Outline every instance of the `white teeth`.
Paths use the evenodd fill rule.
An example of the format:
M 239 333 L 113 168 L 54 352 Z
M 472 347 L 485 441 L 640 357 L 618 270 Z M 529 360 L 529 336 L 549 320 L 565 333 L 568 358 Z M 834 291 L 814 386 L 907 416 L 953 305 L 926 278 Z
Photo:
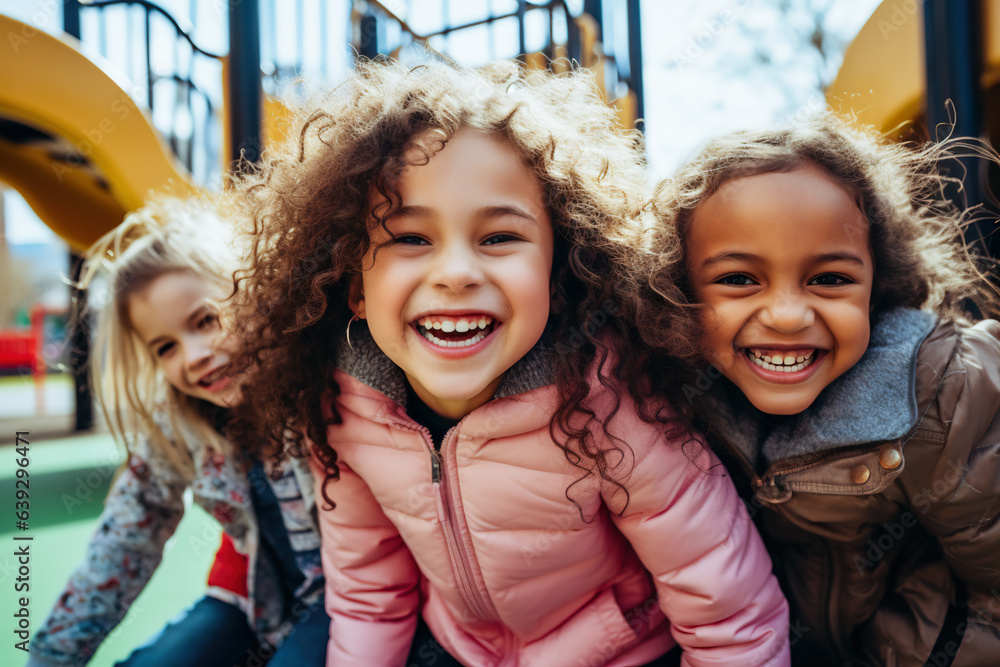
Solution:
M 799 356 L 795 357 L 789 356 L 771 356 L 761 354 L 759 350 L 747 349 L 747 355 L 750 360 L 757 365 L 767 370 L 779 372 L 790 373 L 796 372 L 802 370 L 810 365 L 818 355 L 815 351 L 807 356 Z
M 483 340 L 487 335 L 485 331 L 480 331 L 471 338 L 464 341 L 449 341 L 440 339 L 429 332 L 424 332 L 425 338 L 434 344 L 442 347 L 451 348 L 458 348 L 471 346 Z
M 481 329 L 485 329 L 495 321 L 491 318 L 486 316 L 482 316 L 477 319 L 462 319 L 434 321 L 429 316 L 415 321 L 420 326 L 429 330 L 438 330 L 446 332 L 466 332 L 477 328 Z
M 418 331 L 429 341 L 438 346 L 449 348 L 459 348 L 471 346 L 483 340 L 488 334 L 488 330 L 494 323 L 493 317 L 481 316 L 477 319 L 441 319 L 436 321 L 430 317 L 421 318 L 415 322 L 419 327 Z M 433 331 L 464 333 L 473 332 L 473 336 L 465 340 L 446 340 L 434 335 Z

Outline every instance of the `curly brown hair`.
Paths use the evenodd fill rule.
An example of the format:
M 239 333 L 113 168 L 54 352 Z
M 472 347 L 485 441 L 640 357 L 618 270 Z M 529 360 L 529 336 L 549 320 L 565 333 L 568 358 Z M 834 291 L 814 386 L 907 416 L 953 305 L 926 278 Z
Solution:
M 648 236 L 653 252 L 644 277 L 636 281 L 661 297 L 659 307 L 642 310 L 640 327 L 644 341 L 692 364 L 702 363 L 700 313 L 686 282 L 688 270 L 684 240 L 696 208 L 729 180 L 758 174 L 789 171 L 809 161 L 820 166 L 851 191 L 866 219 L 875 272 L 871 302 L 873 322 L 889 308 L 901 306 L 931 310 L 945 317 L 966 318 L 971 306 L 983 315 L 997 315 L 997 295 L 986 274 L 987 259 L 972 255 L 963 241 L 963 230 L 971 221 L 971 211 L 963 212 L 944 196 L 945 187 L 961 183 L 938 172 L 941 161 L 961 154 L 995 160 L 993 151 L 971 140 L 952 139 L 918 146 L 889 142 L 871 128 L 860 127 L 828 111 L 787 128 L 756 132 L 740 131 L 712 140 L 700 155 L 658 186 L 651 205 L 657 221 Z
M 660 421 L 668 431 L 679 424 L 672 415 L 647 401 L 649 382 L 642 380 L 650 352 L 635 333 L 634 318 L 642 292 L 636 282 L 645 179 L 642 137 L 636 130 L 622 131 L 587 70 L 561 75 L 528 70 L 508 61 L 473 70 L 436 62 L 410 70 L 391 60 L 361 61 L 349 79 L 336 90 L 301 106 L 291 137 L 265 157 L 262 167 L 235 183 L 233 209 L 253 226 L 248 268 L 240 278 L 237 296 L 237 329 L 244 348 L 235 363 L 243 370 L 246 401 L 230 428 L 234 441 L 276 461 L 286 449 L 300 456 L 305 436 L 327 469 L 327 481 L 338 477 L 337 453 L 326 437 L 326 425 L 340 419 L 336 414 L 325 420 L 320 402 L 325 392 L 338 392 L 334 377 L 338 341 L 352 316 L 347 297 L 350 279 L 361 271 L 361 260 L 370 246 L 369 224 L 384 225 L 401 204 L 395 187 L 416 139 L 432 129 L 446 141 L 461 129 L 475 129 L 503 139 L 518 152 L 543 187 L 556 239 L 552 275 L 553 305 L 548 324 L 557 353 L 556 380 L 563 400 L 549 427 L 572 464 L 608 479 L 625 451 L 601 451 L 594 443 L 591 431 L 602 422 L 586 404 L 590 363 L 612 358 L 610 376 L 599 378 L 622 401 L 627 390 L 647 421 Z M 372 209 L 370 193 L 374 188 L 389 203 Z M 570 419 L 581 412 L 588 420 Z

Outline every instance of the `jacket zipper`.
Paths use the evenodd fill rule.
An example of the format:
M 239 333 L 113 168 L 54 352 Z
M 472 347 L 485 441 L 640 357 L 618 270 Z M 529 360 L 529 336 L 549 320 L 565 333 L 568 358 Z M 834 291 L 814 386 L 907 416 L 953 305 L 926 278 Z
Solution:
M 450 438 L 460 425 L 450 428 L 443 440 L 440 454 L 432 449 L 432 457 L 438 461 L 436 467 L 438 475 L 436 482 L 441 494 L 442 502 L 445 508 L 444 526 L 446 539 L 449 549 L 453 555 L 453 562 L 457 569 L 458 579 L 467 604 L 484 620 L 496 620 L 494 614 L 489 611 L 489 606 L 480 593 L 474 579 L 469 551 L 463 547 L 458 538 L 458 521 L 456 505 L 459 501 L 457 488 L 453 490 L 452 484 L 441 459 L 450 441 L 458 438 Z
M 430 453 L 431 461 L 432 481 L 438 493 L 445 511 L 442 520 L 446 544 L 450 554 L 460 593 L 468 606 L 472 609 L 484 620 L 496 620 L 495 614 L 488 610 L 492 607 L 486 602 L 476 586 L 472 572 L 471 559 L 470 554 L 461 544 L 457 536 L 457 513 L 455 506 L 457 499 L 453 499 L 450 481 L 445 472 L 441 456 L 435 448 L 430 431 L 420 424 L 410 425 L 403 422 L 402 427 L 422 434 Z M 461 421 L 457 425 L 448 430 L 443 440 L 441 449 L 443 453 L 452 433 L 461 425 Z

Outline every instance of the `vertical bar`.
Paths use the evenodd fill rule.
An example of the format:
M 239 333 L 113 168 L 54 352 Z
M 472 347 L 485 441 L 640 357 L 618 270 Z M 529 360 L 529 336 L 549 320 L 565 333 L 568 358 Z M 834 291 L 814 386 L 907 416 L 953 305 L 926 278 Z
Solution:
M 361 15 L 360 24 L 360 42 L 358 50 L 359 56 L 371 59 L 375 58 L 379 54 L 378 41 L 378 17 L 370 12 L 367 12 Z
M 979 85 L 982 66 L 980 23 L 982 15 L 982 6 L 980 0 L 927 0 L 924 4 L 924 25 L 926 80 L 926 121 L 932 139 L 937 139 L 936 129 L 939 124 L 950 125 L 951 121 L 946 105 L 947 99 L 954 103 L 954 135 L 980 137 L 982 129 L 984 101 Z M 965 173 L 964 194 L 954 187 L 946 190 L 946 195 L 962 209 L 982 203 L 981 180 L 983 176 L 981 161 L 970 157 L 953 159 L 941 166 L 950 176 L 960 177 Z M 966 242 L 996 257 L 997 242 L 988 240 L 988 225 L 984 221 L 966 229 Z
M 76 0 L 64 0 L 63 5 L 63 31 L 76 39 L 81 39 L 80 6 Z
M 519 28 L 518 32 L 519 38 L 519 57 L 523 59 L 526 54 L 526 36 L 525 25 L 527 4 L 525 0 L 518 0 L 517 18 L 519 23 Z
M 592 16 L 597 22 L 603 37 L 603 28 L 604 24 L 603 15 L 603 0 L 584 0 L 584 12 Z
M 565 14 L 567 22 L 567 49 L 570 59 L 578 64 L 582 62 L 582 47 L 579 27 L 574 17 L 571 16 L 567 10 Z
M 231 159 L 237 161 L 242 157 L 251 163 L 259 161 L 261 149 L 260 131 L 262 119 L 261 103 L 262 99 L 260 68 L 260 27 L 258 0 L 245 0 L 230 4 L 229 23 L 230 56 L 229 61 L 229 108 L 231 133 L 230 137 Z
M 68 359 L 73 379 L 75 408 L 74 431 L 90 430 L 93 426 L 93 402 L 87 369 L 89 364 L 90 346 L 89 327 L 85 316 L 87 299 L 87 292 L 70 286 L 70 303 L 71 323 L 67 332 L 68 344 Z M 69 274 L 73 284 L 79 282 L 83 262 L 82 258 L 70 250 L 69 257 Z
M 88 430 L 93 427 L 93 403 L 87 370 L 90 353 L 90 338 L 82 316 L 86 302 L 86 292 L 70 286 L 70 310 L 72 314 L 80 313 L 79 317 L 71 318 L 71 324 L 66 333 L 67 337 L 68 359 L 74 387 L 74 431 Z M 77 39 L 81 39 L 80 6 L 76 0 L 63 0 L 63 30 Z M 70 250 L 68 256 L 70 277 L 74 283 L 79 281 L 81 265 L 81 258 Z
M 637 118 L 644 119 L 644 90 L 642 56 L 641 11 L 640 0 L 627 0 L 628 54 L 630 69 L 629 85 L 636 96 L 637 108 Z M 646 126 L 643 120 L 642 129 Z
M 152 113 L 154 101 L 153 86 L 153 74 L 151 66 L 151 52 L 152 48 L 151 41 L 151 10 L 145 7 L 145 40 L 146 52 L 145 56 L 147 72 L 147 93 L 148 107 Z
M 554 29 L 553 25 L 555 16 L 555 2 L 548 5 L 548 43 L 546 49 L 547 56 L 550 62 L 555 56 Z

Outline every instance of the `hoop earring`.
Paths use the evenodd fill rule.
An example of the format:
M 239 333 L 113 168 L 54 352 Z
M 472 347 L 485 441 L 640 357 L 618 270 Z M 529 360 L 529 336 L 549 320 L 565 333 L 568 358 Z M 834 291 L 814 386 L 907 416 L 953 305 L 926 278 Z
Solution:
M 347 326 L 346 333 L 347 342 L 351 350 L 354 351 L 354 348 L 350 338 L 350 327 L 353 322 L 359 319 L 355 313 L 349 321 Z

